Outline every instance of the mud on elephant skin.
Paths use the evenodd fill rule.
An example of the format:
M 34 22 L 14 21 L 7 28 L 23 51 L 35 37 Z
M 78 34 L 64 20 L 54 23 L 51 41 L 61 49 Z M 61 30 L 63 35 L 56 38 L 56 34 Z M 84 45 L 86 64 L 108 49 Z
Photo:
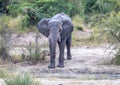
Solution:
M 60 53 L 59 54 L 59 62 L 58 67 L 64 67 L 64 49 L 66 45 L 67 47 L 67 59 L 70 60 L 72 58 L 71 53 L 71 40 L 73 28 L 74 28 L 71 18 L 64 13 L 63 12 L 55 15 L 51 18 L 45 18 L 39 21 L 37 25 L 37 27 L 40 33 L 41 33 L 45 36 L 48 37 L 49 41 L 50 57 L 50 66 L 49 64 L 48 68 L 55 68 L 55 64 L 56 50 L 56 44 L 58 43 Z

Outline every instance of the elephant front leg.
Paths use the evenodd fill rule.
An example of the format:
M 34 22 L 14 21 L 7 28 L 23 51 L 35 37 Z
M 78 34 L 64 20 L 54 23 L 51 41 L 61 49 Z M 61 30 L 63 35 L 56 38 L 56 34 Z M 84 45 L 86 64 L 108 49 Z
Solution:
M 70 36 L 67 40 L 66 42 L 67 50 L 67 59 L 70 60 L 71 60 L 72 57 L 71 52 L 71 34 Z
M 59 63 L 57 67 L 64 67 L 64 52 L 65 42 L 63 41 L 64 42 L 59 42 L 61 43 L 58 42 L 60 53 L 59 56 Z
M 51 56 L 50 57 L 50 66 L 49 64 L 48 68 L 55 68 L 55 57 Z

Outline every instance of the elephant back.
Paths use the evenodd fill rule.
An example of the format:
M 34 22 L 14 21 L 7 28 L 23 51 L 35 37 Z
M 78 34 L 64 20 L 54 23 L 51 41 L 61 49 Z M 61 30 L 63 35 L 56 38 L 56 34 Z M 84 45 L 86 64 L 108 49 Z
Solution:
M 70 17 L 63 12 L 62 12 L 58 14 L 56 14 L 56 15 L 52 17 L 50 21 L 52 21 L 56 20 L 61 21 L 61 22 L 65 20 L 72 21 Z

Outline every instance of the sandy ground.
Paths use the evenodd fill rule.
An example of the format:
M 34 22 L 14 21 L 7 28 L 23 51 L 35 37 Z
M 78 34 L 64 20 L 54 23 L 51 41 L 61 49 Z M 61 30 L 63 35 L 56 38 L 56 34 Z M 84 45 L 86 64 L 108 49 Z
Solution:
M 39 63 L 36 65 L 22 65 L 26 63 L 24 63 L 12 64 L 13 69 L 15 69 L 15 72 L 20 73 L 29 73 L 34 77 L 35 81 L 41 82 L 42 84 L 43 85 L 120 85 L 120 66 L 110 65 L 106 64 L 112 57 L 114 53 L 111 49 L 106 49 L 106 47 L 73 47 L 72 50 L 72 56 L 73 56 L 72 60 L 66 60 L 65 58 L 65 66 L 64 68 L 60 68 L 56 67 L 55 69 L 49 69 L 47 68 L 49 64 L 49 60 L 44 63 Z M 56 62 L 56 66 L 58 62 L 58 57 L 57 55 Z M 57 50 L 57 54 L 59 53 Z M 47 57 L 49 57 L 48 55 Z
M 54 69 L 49 69 L 47 68 L 49 64 L 49 56 L 46 56 L 46 62 L 35 64 L 37 65 L 31 65 L 24 62 L 22 63 L 12 64 L 12 63 L 5 65 L 0 65 L 0 68 L 6 67 L 12 72 L 23 74 L 24 73 L 28 73 L 33 76 L 34 80 L 41 83 L 43 85 L 120 85 L 120 66 L 110 65 L 108 64 L 111 59 L 113 58 L 113 54 L 116 53 L 110 48 L 105 48 L 108 46 L 101 46 L 93 47 L 85 46 L 75 47 L 76 46 L 72 47 L 72 60 L 66 60 L 66 54 L 65 57 L 65 67 L 63 68 L 59 68 L 57 67 Z M 36 40 L 35 39 L 35 34 L 30 33 L 29 36 L 26 37 L 26 35 L 21 36 L 17 36 L 15 35 L 12 37 L 16 39 L 16 40 L 12 42 L 18 43 L 15 47 L 11 53 L 17 53 L 21 52 L 17 47 L 23 46 L 30 43 L 27 42 L 32 41 Z M 57 48 L 56 66 L 57 66 L 58 62 L 58 56 L 59 52 Z M 42 40 L 42 41 L 47 43 L 47 39 L 43 37 L 41 37 L 40 40 Z M 84 35 L 87 33 L 80 33 Z M 48 48 L 44 48 L 47 50 L 48 50 Z M 40 43 L 42 42 L 40 41 L 39 41 Z M 16 51 L 14 50 L 15 48 L 16 50 Z M 31 36 L 32 34 L 32 38 Z

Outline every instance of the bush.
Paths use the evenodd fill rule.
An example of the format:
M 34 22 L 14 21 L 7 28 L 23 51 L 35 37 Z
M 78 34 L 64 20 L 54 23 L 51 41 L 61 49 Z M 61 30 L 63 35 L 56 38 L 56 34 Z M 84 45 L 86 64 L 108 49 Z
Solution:
M 120 54 L 118 55 L 118 52 L 117 55 L 115 55 L 116 57 L 112 59 L 110 62 L 111 64 L 120 65 Z M 120 52 L 119 52 L 120 53 Z
M 84 30 L 84 23 L 83 19 L 79 16 L 78 15 L 73 17 L 73 22 L 74 26 L 76 29 L 77 30 L 85 31 Z
M 105 14 L 93 14 L 95 15 L 91 16 L 86 15 L 85 18 L 85 24 L 86 22 L 89 26 L 90 27 L 95 27 L 97 24 L 97 26 L 101 24 L 102 23 L 102 19 L 103 19 L 107 18 L 107 14 L 103 15 Z
M 96 25 L 103 30 L 100 31 L 102 32 L 101 35 L 103 36 L 104 34 L 104 38 L 106 35 L 106 40 L 108 40 L 108 44 L 109 43 L 115 46 L 114 50 L 116 50 L 116 54 L 115 55 L 116 57 L 111 60 L 111 63 L 114 64 L 120 65 L 120 12 L 116 13 L 117 12 L 113 12 L 106 14 L 102 17 L 101 21 Z
M 116 5 L 117 4 L 115 0 L 83 0 L 83 4 L 85 5 L 85 9 L 84 13 L 88 15 L 93 14 L 91 13 L 96 13 L 94 14 L 98 13 L 102 13 L 103 14 L 108 13 L 114 10 Z
M 79 30 L 84 31 L 84 28 L 81 26 L 77 26 L 76 29 Z
M 36 24 L 39 20 L 43 18 L 48 17 L 48 18 L 58 13 L 63 12 L 64 12 L 69 15 L 74 15 L 72 14 L 71 14 L 73 9 L 74 9 L 72 5 L 69 3 L 67 3 L 67 0 L 44 0 L 46 1 L 41 0 L 31 1 L 22 0 L 20 1 L 15 1 L 11 2 L 11 3 L 8 7 L 10 15 L 14 17 L 18 16 L 18 14 L 21 14 L 25 16 L 27 18 L 24 18 L 23 26 L 28 27 L 31 25 L 36 25 Z M 17 11 L 14 11 L 15 10 Z
M 116 0 L 83 0 L 83 2 L 82 2 L 85 8 L 83 9 L 85 9 L 84 12 L 84 19 L 86 23 L 91 25 L 92 26 L 93 26 L 97 23 L 103 21 L 101 20 L 104 16 L 105 15 L 106 15 L 114 11 L 117 11 L 117 13 L 120 7 L 120 5 L 117 4 L 120 3 L 120 1 Z
M 25 17 L 25 16 L 20 15 L 14 18 L 10 17 L 10 19 L 8 23 L 8 27 L 13 31 L 17 33 L 17 32 L 20 33 L 25 31 L 25 27 L 23 30 L 24 24 L 23 25 Z
M 41 85 L 36 83 L 35 83 L 32 78 L 28 75 L 18 75 L 13 77 L 9 79 L 7 79 L 5 80 L 6 84 L 7 85 Z
M 0 54 L 3 60 L 4 60 L 9 57 L 9 53 L 8 55 L 10 46 L 9 43 L 10 45 L 9 41 L 10 43 L 11 31 L 8 26 L 9 18 L 10 17 L 2 16 L 0 19 Z
M 46 61 L 46 56 L 50 54 L 49 53 L 47 50 L 41 50 L 41 46 L 38 42 L 39 36 L 41 36 L 37 33 L 36 32 L 35 41 L 34 43 L 30 42 L 29 43 L 29 44 L 25 46 L 26 48 L 27 49 L 22 49 L 23 51 L 22 56 L 21 54 L 22 60 L 34 63 L 35 64 L 39 62 L 43 62 Z
M 117 13 L 114 12 L 110 13 L 110 15 L 105 19 L 103 19 L 103 23 L 102 23 L 104 27 L 107 27 L 103 30 L 107 32 L 105 33 L 108 33 L 110 37 L 109 38 L 110 41 L 114 43 L 119 43 L 120 41 L 120 12 Z
M 0 78 L 5 78 L 9 76 L 9 75 L 8 71 L 6 71 L 2 69 L 0 69 Z

